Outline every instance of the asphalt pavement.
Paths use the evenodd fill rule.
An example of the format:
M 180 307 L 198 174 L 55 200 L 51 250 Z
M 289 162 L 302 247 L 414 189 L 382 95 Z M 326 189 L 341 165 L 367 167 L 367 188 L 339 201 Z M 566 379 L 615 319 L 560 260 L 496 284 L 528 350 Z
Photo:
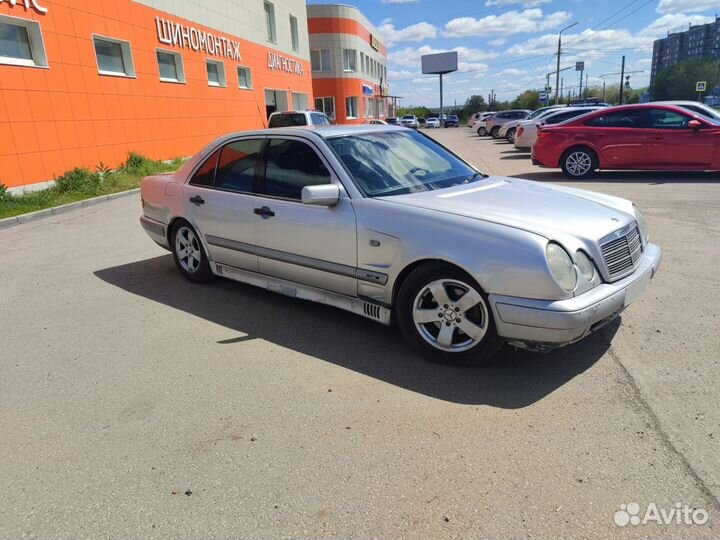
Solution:
M 489 368 L 465 369 L 436 366 L 414 356 L 396 331 L 350 314 L 227 281 L 192 286 L 178 275 L 170 255 L 151 242 L 139 226 L 140 200 L 135 195 L 0 231 L 0 299 L 0 456 L 0 537 L 5 538 L 493 538 L 717 538 L 720 486 L 719 344 L 717 310 L 720 287 L 716 269 L 720 254 L 720 176 L 604 172 L 597 178 L 576 185 L 631 198 L 646 212 L 654 241 L 663 246 L 665 258 L 652 288 L 617 321 L 578 344 L 544 355 L 505 349 Z M 438 130 L 431 134 L 487 172 L 564 182 L 558 172 L 539 169 L 507 145 L 476 137 L 466 128 Z M 615 524 L 629 503 L 639 504 L 641 518 L 651 503 L 667 513 L 678 503 L 707 512 L 707 524 Z

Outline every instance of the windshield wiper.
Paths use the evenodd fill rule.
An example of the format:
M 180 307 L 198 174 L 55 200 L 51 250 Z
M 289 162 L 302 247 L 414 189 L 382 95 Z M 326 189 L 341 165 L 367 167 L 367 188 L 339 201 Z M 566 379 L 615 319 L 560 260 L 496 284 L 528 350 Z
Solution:
M 487 176 L 480 172 L 476 172 L 470 177 L 465 179 L 463 182 L 465 184 L 471 183 L 475 181 L 478 177 L 487 178 L 485 177 Z

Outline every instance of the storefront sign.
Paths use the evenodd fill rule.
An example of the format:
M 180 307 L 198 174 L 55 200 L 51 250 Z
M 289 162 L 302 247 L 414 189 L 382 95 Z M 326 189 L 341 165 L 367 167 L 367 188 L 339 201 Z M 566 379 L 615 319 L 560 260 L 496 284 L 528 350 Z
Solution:
M 280 70 L 297 75 L 303 75 L 304 71 L 303 64 L 293 59 L 288 58 L 272 52 L 268 52 L 268 68 L 271 70 Z
M 371 46 L 374 50 L 379 51 L 380 45 L 380 43 L 376 36 L 371 34 L 370 39 L 370 44 Z
M 369 85 L 365 84 L 363 84 L 362 87 L 362 93 L 365 95 L 372 95 L 374 94 L 373 87 Z
M 233 60 L 241 60 L 240 43 L 208 32 L 201 31 L 196 28 L 173 22 L 160 17 L 156 17 L 156 22 L 159 41 L 163 44 L 192 49 L 194 51 L 202 51 L 212 55 L 229 58 Z
M 23 6 L 24 3 L 25 10 L 34 9 L 40 13 L 47 13 L 48 9 L 39 5 L 37 0 L 4 0 L 0 0 L 0 4 L 6 1 L 10 3 L 11 6 L 16 6 L 19 1 L 20 1 Z

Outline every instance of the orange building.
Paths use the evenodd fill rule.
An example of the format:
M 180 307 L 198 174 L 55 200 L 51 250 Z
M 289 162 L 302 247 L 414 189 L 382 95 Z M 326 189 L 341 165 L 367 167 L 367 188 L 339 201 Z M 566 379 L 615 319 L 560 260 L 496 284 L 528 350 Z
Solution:
M 0 0 L 0 182 L 11 188 L 37 187 L 77 165 L 92 168 L 102 163 L 113 168 L 125 160 L 129 151 L 136 151 L 158 160 L 191 155 L 217 135 L 232 131 L 263 127 L 270 111 L 308 108 L 314 103 L 305 0 L 246 0 L 234 3 L 210 1 L 176 0 Z
M 307 11 L 315 109 L 325 112 L 334 121 L 341 124 L 361 123 L 370 118 L 384 119 L 388 113 L 388 95 L 387 50 L 378 37 L 376 29 L 357 8 L 345 5 L 307 5 Z

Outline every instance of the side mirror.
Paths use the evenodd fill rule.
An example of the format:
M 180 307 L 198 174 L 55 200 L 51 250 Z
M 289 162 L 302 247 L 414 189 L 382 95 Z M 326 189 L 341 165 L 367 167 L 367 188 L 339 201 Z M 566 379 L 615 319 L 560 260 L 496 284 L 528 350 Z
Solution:
M 302 201 L 304 204 L 321 206 L 332 206 L 338 203 L 340 196 L 340 189 L 338 185 L 334 184 L 329 184 L 325 185 L 315 185 L 302 187 Z
M 703 124 L 699 121 L 694 119 L 688 122 L 688 127 L 693 130 L 697 132 L 701 128 Z

